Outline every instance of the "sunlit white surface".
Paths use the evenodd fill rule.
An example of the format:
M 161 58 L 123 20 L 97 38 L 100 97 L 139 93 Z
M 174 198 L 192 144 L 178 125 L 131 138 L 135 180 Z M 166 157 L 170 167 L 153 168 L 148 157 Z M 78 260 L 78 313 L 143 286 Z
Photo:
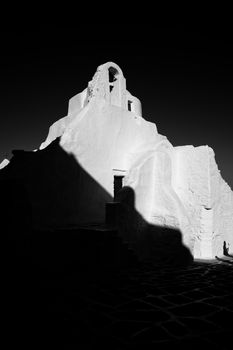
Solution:
M 0 169 L 2 169 L 8 165 L 10 161 L 8 159 L 4 159 L 0 164 Z

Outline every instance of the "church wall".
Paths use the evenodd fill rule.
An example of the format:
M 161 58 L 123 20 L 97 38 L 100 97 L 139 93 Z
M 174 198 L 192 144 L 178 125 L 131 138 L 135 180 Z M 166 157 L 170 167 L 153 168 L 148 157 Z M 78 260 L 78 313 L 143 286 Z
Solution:
M 43 215 L 50 224 L 52 223 L 49 211 L 53 202 L 54 209 L 53 213 L 54 219 L 58 224 L 61 220 L 60 214 L 66 210 L 65 201 L 61 202 L 62 197 L 69 201 L 68 210 L 69 214 L 62 215 L 63 225 L 71 223 L 78 224 L 82 222 L 99 222 L 104 221 L 104 210 L 105 200 L 113 198 L 113 180 L 116 173 L 125 174 L 124 184 L 133 190 L 135 198 L 135 208 L 144 221 L 152 225 L 174 228 L 181 231 L 183 243 L 190 249 L 195 258 L 209 259 L 222 254 L 224 240 L 229 248 L 229 252 L 233 252 L 233 194 L 230 188 L 223 180 L 216 164 L 213 150 L 207 146 L 196 147 L 192 146 L 173 147 L 168 140 L 157 132 L 156 125 L 145 120 L 141 115 L 141 101 L 126 91 L 126 81 L 120 68 L 114 63 L 110 62 L 100 66 L 85 90 L 70 99 L 69 104 L 68 115 L 60 119 L 51 126 L 46 140 L 41 144 L 40 149 L 45 151 L 45 159 L 48 146 L 59 136 L 59 153 L 54 165 L 54 174 L 60 173 L 47 189 L 47 193 L 53 188 Z M 62 154 L 65 165 L 71 158 L 77 166 L 76 173 L 72 173 L 72 183 L 69 183 L 69 174 L 64 166 L 59 173 L 59 158 Z M 34 207 L 42 208 L 43 199 L 40 195 L 46 193 L 32 189 L 37 199 L 33 203 Z M 62 207 L 56 216 L 56 201 Z M 42 219 L 36 213 L 38 225 Z M 72 198 L 75 192 L 75 199 L 72 203 Z M 71 168 L 75 167 L 72 162 Z

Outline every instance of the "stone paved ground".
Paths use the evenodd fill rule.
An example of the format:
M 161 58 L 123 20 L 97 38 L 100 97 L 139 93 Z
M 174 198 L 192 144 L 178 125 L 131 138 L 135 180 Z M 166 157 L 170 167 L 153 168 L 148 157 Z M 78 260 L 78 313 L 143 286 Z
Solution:
M 39 247 L 37 254 L 33 254 L 34 250 L 28 246 L 26 252 L 21 255 L 18 242 L 15 249 L 18 255 L 12 250 L 12 245 L 7 252 L 3 271 L 7 270 L 4 288 L 5 292 L 1 302 L 7 312 L 2 312 L 3 330 L 8 346 L 3 349 L 13 349 L 17 348 L 30 349 L 99 349 L 119 350 L 144 349 L 170 349 L 175 347 L 179 349 L 231 349 L 233 342 L 233 258 L 226 258 L 207 262 L 197 261 L 186 267 L 167 266 L 150 263 L 134 263 L 133 267 L 110 267 L 104 271 L 99 267 L 91 263 L 86 271 L 76 263 L 65 267 L 59 264 L 63 251 L 54 246 L 57 239 L 51 239 L 48 255 L 50 260 L 45 260 L 45 247 L 49 245 L 44 237 L 40 246 L 36 240 L 35 246 Z M 67 256 L 63 260 L 67 262 Z M 55 255 L 51 254 L 53 249 Z
M 51 312 L 58 312 L 59 304 L 63 304 L 65 315 L 64 339 L 65 349 L 82 349 L 96 349 L 97 347 L 111 349 L 164 349 L 176 347 L 180 349 L 229 349 L 233 344 L 233 259 L 225 258 L 225 262 L 216 260 L 211 262 L 195 262 L 188 267 L 176 268 L 147 264 L 119 272 L 107 272 L 100 276 L 95 273 L 84 282 L 81 277 L 74 273 L 66 276 L 64 299 L 57 299 L 51 307 Z M 44 279 L 44 287 L 49 288 Z

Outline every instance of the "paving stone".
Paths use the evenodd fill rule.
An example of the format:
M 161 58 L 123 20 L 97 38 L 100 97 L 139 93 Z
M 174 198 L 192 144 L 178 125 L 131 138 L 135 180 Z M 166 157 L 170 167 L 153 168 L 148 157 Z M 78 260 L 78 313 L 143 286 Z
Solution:
M 213 296 L 222 296 L 227 294 L 224 289 L 214 288 L 216 287 L 205 287 L 207 288 L 203 288 L 203 291 L 208 293 L 209 294 Z
M 192 299 L 182 295 L 170 295 L 166 296 L 163 296 L 163 300 L 164 298 L 166 302 L 167 301 L 176 305 L 180 305 L 189 303 L 193 300 Z
M 208 320 L 223 328 L 224 329 L 229 329 L 233 330 L 233 312 L 225 310 L 222 310 L 218 311 L 214 314 L 206 318 Z
M 215 286 L 219 289 L 223 291 L 224 291 L 224 296 L 231 295 L 232 297 L 233 290 L 233 286 L 226 284 L 226 280 L 224 277 L 224 281 L 223 279 L 222 283 L 219 283 L 219 280 L 218 283 L 215 283 Z M 233 276 L 232 277 L 233 279 Z
M 211 313 L 216 312 L 218 309 L 215 307 L 211 305 L 206 304 L 201 302 L 195 302 L 195 303 L 184 305 L 172 308 L 173 309 L 169 309 L 171 312 L 178 316 L 201 317 L 199 316 L 207 315 Z
M 232 344 L 232 330 L 228 330 L 230 331 L 221 331 L 205 335 L 205 339 L 209 341 L 213 345 L 218 347 L 218 349 L 224 350 L 228 350 L 231 348 Z
M 212 350 L 221 350 L 221 349 L 217 344 L 213 344 L 210 340 L 205 338 L 201 336 L 197 336 L 199 337 L 187 337 L 186 339 L 182 339 L 179 341 L 177 341 L 175 346 L 174 349 L 185 350 L 195 350 L 199 349 Z
M 217 297 L 209 298 L 204 300 L 206 304 L 207 303 L 213 305 L 225 307 L 230 309 L 232 304 L 233 297 L 232 295 L 232 300 L 229 299 L 231 298 Z
M 177 337 L 182 337 L 188 334 L 189 333 L 189 329 L 187 327 L 176 321 L 167 321 L 169 322 L 164 322 L 162 323 L 162 327 L 170 334 Z
M 217 330 L 219 330 L 219 327 L 215 324 L 206 320 L 201 318 L 185 317 L 180 317 L 179 320 L 182 324 L 186 326 L 190 331 L 191 332 L 198 333 L 198 334 L 206 332 L 214 332 Z
M 156 307 L 164 308 L 171 307 L 173 304 L 170 302 L 166 301 L 163 299 L 159 297 L 149 295 L 149 296 L 145 297 L 147 298 L 141 299 L 147 303 L 151 304 Z
M 182 294 L 182 295 L 190 298 L 196 301 L 206 298 L 207 298 L 211 295 L 208 293 L 204 292 L 200 290 L 192 290 L 194 291 L 190 291 Z

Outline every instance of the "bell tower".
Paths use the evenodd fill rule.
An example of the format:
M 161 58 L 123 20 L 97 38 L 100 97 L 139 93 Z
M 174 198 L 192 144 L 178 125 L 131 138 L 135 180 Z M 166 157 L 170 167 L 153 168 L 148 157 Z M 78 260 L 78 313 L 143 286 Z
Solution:
M 92 80 L 88 83 L 89 99 L 95 97 L 104 98 L 109 104 L 120 107 L 127 110 L 126 101 L 126 81 L 123 75 L 122 71 L 119 66 L 112 62 L 107 63 L 102 65 L 98 67 L 97 71 Z

